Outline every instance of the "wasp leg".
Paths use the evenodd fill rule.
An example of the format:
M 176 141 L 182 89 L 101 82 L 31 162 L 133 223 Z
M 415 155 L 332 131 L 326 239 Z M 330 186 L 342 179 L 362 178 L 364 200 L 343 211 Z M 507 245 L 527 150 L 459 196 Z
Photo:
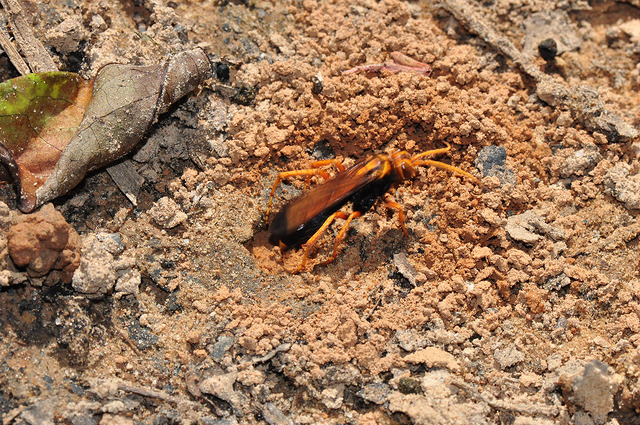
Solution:
M 311 167 L 314 169 L 325 166 L 329 165 L 333 165 L 337 168 L 339 172 L 345 171 L 345 168 L 341 160 L 337 159 L 330 159 L 326 160 L 322 160 L 311 163 Z M 304 189 L 305 191 L 309 186 L 311 179 L 314 176 L 311 174 L 306 177 Z M 330 176 L 325 172 L 319 173 L 326 181 Z
M 312 169 L 297 170 L 284 172 L 279 173 L 272 187 L 266 213 L 265 222 L 269 220 L 268 219 L 272 205 L 273 199 L 278 185 L 284 180 L 291 177 L 302 176 L 307 176 L 320 175 L 325 178 L 330 178 L 329 174 L 324 170 L 312 168 Z
M 396 202 L 386 197 L 385 196 L 384 201 L 385 205 L 389 208 L 397 211 L 398 213 L 398 218 L 399 222 L 404 234 L 408 237 L 409 236 L 407 230 L 405 226 L 405 221 L 406 217 L 403 210 L 402 206 Z
M 299 267 L 295 270 L 294 274 L 300 272 L 304 267 L 311 249 L 315 244 L 320 237 L 325 233 L 328 228 L 336 218 L 346 219 L 350 216 L 343 212 L 339 211 L 332 214 L 327 218 L 323 224 L 306 243 L 302 245 L 304 252 L 302 261 Z
M 346 170 L 344 169 L 346 169 L 341 160 L 337 159 L 330 159 L 326 160 L 322 160 L 313 162 L 311 165 L 312 168 L 317 168 L 328 165 L 333 165 L 341 172 Z
M 278 185 L 284 180 L 291 177 L 302 176 L 307 176 L 305 184 L 305 191 L 308 186 L 311 178 L 315 175 L 319 175 L 325 179 L 329 179 L 331 176 L 325 171 L 318 168 L 327 165 L 334 165 L 341 172 L 345 170 L 345 168 L 341 161 L 337 159 L 331 159 L 329 160 L 317 161 L 311 164 L 312 168 L 308 169 L 288 171 L 279 173 L 272 187 L 265 217 L 265 221 L 267 223 L 270 212 L 272 206 L 273 198 Z
M 334 245 L 334 249 L 332 254 L 330 258 L 320 264 L 325 265 L 331 263 L 336 258 L 337 254 L 338 247 L 344 238 L 352 220 L 361 217 L 362 213 L 358 211 L 353 211 L 346 219 L 346 221 L 336 238 Z

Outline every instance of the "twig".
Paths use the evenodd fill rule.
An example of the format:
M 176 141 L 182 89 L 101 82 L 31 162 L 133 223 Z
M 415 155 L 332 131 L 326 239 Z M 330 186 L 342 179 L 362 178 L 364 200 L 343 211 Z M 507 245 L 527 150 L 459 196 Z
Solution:
M 550 406 L 542 404 L 528 404 L 508 402 L 508 401 L 497 400 L 491 396 L 486 396 L 482 394 L 472 386 L 464 382 L 457 379 L 452 379 L 450 383 L 466 392 L 471 397 L 477 400 L 484 402 L 491 407 L 497 410 L 515 412 L 531 416 L 540 415 L 554 417 L 560 415 L 560 409 L 556 406 Z
M 24 11 L 17 0 L 0 0 L 0 3 L 7 13 L 12 32 L 30 67 L 35 72 L 58 71 L 57 67 L 40 41 L 34 36 L 32 28 L 24 18 Z
M 178 404 L 196 405 L 197 403 L 191 401 L 183 398 L 170 395 L 162 391 L 150 389 L 143 387 L 131 384 L 122 381 L 118 383 L 118 388 L 119 390 L 136 394 L 146 397 L 154 398 L 171 403 Z
M 250 363 L 253 365 L 265 362 L 273 358 L 277 354 L 280 352 L 284 352 L 289 350 L 293 344 L 289 343 L 284 343 L 275 348 L 265 355 L 256 359 L 252 360 Z
M 31 73 L 28 65 L 23 59 L 11 41 L 4 27 L 0 26 L 0 45 L 7 54 L 11 62 L 21 75 L 25 75 Z M 0 10 L 0 12 L 4 12 L 4 10 Z
M 431 74 L 432 70 L 428 64 L 420 62 L 409 57 L 400 52 L 392 52 L 390 55 L 392 59 L 381 64 L 374 64 L 358 66 L 342 72 L 343 75 L 362 72 L 371 73 L 385 71 L 393 73 L 405 72 L 428 76 Z
M 362 320 L 364 321 L 368 321 L 368 320 L 373 314 L 381 304 L 382 302 L 383 295 L 380 295 L 375 305 L 371 308 L 369 312 L 363 316 Z
M 141 351 L 139 350 L 131 340 L 124 330 L 119 328 L 120 327 L 115 326 L 114 328 L 119 335 L 120 335 L 123 340 L 138 356 L 142 355 Z

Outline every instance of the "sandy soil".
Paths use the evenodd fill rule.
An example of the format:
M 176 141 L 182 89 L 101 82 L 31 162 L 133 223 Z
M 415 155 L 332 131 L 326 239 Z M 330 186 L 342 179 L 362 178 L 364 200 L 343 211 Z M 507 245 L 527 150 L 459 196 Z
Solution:
M 22 220 L 11 186 L 0 187 L 0 249 L 6 269 L 0 280 L 0 413 L 5 424 L 233 424 L 237 423 L 480 424 L 640 424 L 639 140 L 640 5 L 636 2 L 489 1 L 474 9 L 491 30 L 513 43 L 523 58 L 515 61 L 494 42 L 432 3 L 388 1 L 298 1 L 252 2 L 148 1 L 96 2 L 27 2 L 32 22 L 62 69 L 75 70 L 88 77 L 108 62 L 155 63 L 170 54 L 198 46 L 231 66 L 230 82 L 213 81 L 163 115 L 128 161 L 145 180 L 134 207 L 104 171 L 95 173 L 54 206 L 82 239 L 80 266 L 70 283 L 63 283 L 66 263 L 42 277 L 34 265 L 15 268 L 7 254 L 9 228 Z M 335 262 L 319 265 L 330 254 L 337 228 L 319 243 L 303 273 L 291 274 L 301 261 L 301 251 L 281 252 L 270 244 L 264 219 L 270 188 L 278 172 L 307 168 L 312 161 L 337 157 L 349 166 L 375 153 L 401 148 L 415 153 L 444 146 L 446 140 L 453 150 L 437 158 L 476 175 L 481 183 L 427 166 L 392 194 L 405 209 L 408 238 L 399 229 L 397 216 L 378 204 L 352 226 Z M 577 93 L 586 85 L 600 92 L 602 106 L 631 127 L 628 134 L 596 126 L 592 112 L 569 103 L 541 101 L 540 81 L 526 66 Z M 395 50 L 432 66 L 432 75 L 382 72 L 341 74 L 353 67 L 384 63 Z M 304 179 L 287 182 L 277 191 L 275 210 L 304 190 Z M 559 56 L 549 63 L 538 55 L 538 43 L 548 37 L 558 41 Z M 81 248 L 63 244 L 58 250 L 71 256 Z

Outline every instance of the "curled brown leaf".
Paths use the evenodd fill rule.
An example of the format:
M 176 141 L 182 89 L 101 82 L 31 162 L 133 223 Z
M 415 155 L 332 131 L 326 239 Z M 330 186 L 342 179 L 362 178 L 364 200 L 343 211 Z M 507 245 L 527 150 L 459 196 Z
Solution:
M 105 165 L 125 155 L 133 149 L 160 114 L 166 111 L 172 103 L 193 90 L 204 81 L 212 77 L 214 72 L 207 55 L 200 49 L 180 53 L 162 64 L 149 66 L 140 66 L 109 64 L 100 69 L 91 83 L 78 82 L 80 86 L 92 87 L 90 100 L 79 108 L 74 99 L 68 100 L 68 104 L 43 126 L 36 126 L 28 119 L 25 125 L 34 135 L 7 143 L 6 130 L 12 127 L 3 123 L 0 129 L 0 161 L 7 165 L 19 188 L 19 210 L 29 213 L 39 206 L 66 193 L 78 184 L 87 173 Z M 67 108 L 76 108 L 73 117 L 80 117 L 82 121 L 61 126 L 57 117 L 61 114 L 69 114 Z M 24 116 L 0 109 L 0 120 L 24 122 Z M 44 138 L 42 134 L 61 132 L 62 127 L 68 131 L 50 140 Z M 53 96 L 49 92 L 45 97 L 50 100 Z M 49 149 L 45 155 L 42 145 Z

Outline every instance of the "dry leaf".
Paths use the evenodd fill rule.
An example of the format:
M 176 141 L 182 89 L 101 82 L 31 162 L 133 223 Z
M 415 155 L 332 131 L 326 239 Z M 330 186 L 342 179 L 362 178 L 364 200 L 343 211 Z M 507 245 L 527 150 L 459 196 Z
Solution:
M 177 100 L 193 90 L 203 81 L 212 77 L 214 72 L 207 55 L 200 49 L 178 54 L 162 65 L 140 66 L 109 64 L 100 69 L 92 82 L 86 82 L 75 74 L 58 72 L 26 75 L 0 84 L 0 161 L 6 165 L 18 188 L 19 196 L 19 210 L 29 213 L 42 204 L 66 193 L 78 184 L 88 172 L 103 166 L 129 153 L 141 139 L 150 125 Z
M 60 72 L 30 74 L 0 84 L 0 160 L 6 164 L 11 175 L 18 184 L 20 198 L 24 200 L 35 200 L 35 192 L 38 187 L 42 186 L 60 157 L 60 153 L 64 150 L 76 131 L 85 113 L 85 109 L 91 98 L 91 85 L 76 74 Z

